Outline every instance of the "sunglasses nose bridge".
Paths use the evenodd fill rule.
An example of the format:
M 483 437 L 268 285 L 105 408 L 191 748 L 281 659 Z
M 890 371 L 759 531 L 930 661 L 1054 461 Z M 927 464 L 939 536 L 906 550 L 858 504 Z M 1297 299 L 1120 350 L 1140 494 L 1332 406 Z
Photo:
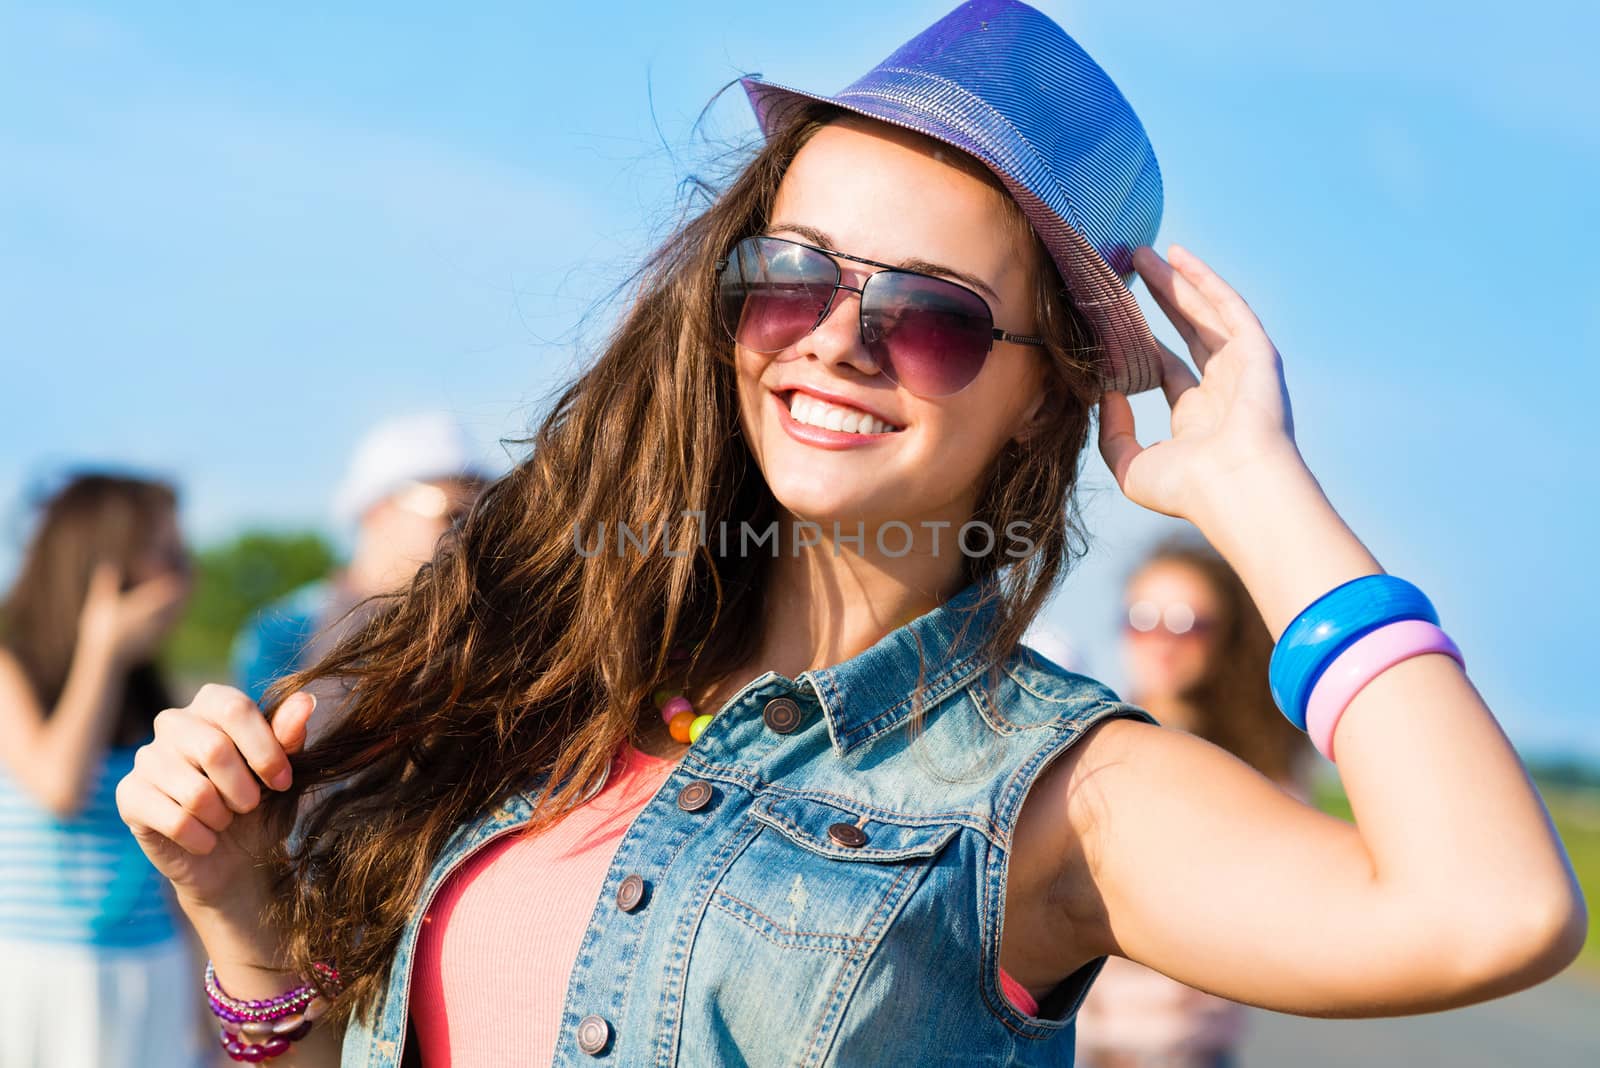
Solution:
M 845 344 L 831 359 L 852 363 L 864 374 L 875 375 L 883 369 L 877 354 L 872 351 L 866 331 L 865 316 L 860 311 L 849 323 L 849 334 L 853 343 Z M 829 321 L 840 301 L 841 291 L 855 295 L 859 301 L 863 298 L 866 279 L 860 287 L 848 284 L 841 278 L 832 285 L 825 304 L 808 335 L 815 337 Z
M 812 328 L 812 332 L 821 328 L 831 316 L 838 301 L 841 290 L 856 294 L 859 299 L 863 293 L 863 288 L 847 285 L 841 278 L 834 282 L 825 303 Z

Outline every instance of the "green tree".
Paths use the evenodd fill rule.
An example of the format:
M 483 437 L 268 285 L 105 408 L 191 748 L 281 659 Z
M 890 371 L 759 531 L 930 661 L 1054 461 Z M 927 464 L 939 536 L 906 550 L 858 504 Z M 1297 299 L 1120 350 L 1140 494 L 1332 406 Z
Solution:
M 226 678 L 230 645 L 245 622 L 261 608 L 294 589 L 328 575 L 337 562 L 331 545 L 316 532 L 247 531 L 228 541 L 201 549 L 196 555 L 196 586 L 186 616 L 166 648 L 166 662 L 176 675 L 191 678 Z

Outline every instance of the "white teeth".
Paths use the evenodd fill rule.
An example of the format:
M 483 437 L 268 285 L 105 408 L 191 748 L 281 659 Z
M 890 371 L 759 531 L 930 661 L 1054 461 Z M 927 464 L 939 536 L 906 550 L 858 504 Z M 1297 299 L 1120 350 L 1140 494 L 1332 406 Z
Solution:
M 897 429 L 883 421 L 856 409 L 833 405 L 806 394 L 796 392 L 791 394 L 790 413 L 797 422 L 843 432 L 864 434 L 880 434 Z

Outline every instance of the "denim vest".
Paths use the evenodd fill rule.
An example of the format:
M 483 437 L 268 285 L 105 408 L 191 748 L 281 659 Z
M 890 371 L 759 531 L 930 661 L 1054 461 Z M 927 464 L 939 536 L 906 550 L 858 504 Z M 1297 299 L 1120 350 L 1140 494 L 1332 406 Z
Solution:
M 986 689 L 979 647 L 990 609 L 978 607 L 976 584 L 842 664 L 788 678 L 770 671 L 751 682 L 721 710 L 628 828 L 617 848 L 570 975 L 553 1066 L 593 1066 L 1060 1065 L 1073 1063 L 1076 1011 L 1107 958 L 1092 959 L 1054 989 L 1034 1017 L 1018 1011 L 999 988 L 999 957 L 1010 846 L 1022 801 L 1041 772 L 1097 722 L 1118 716 L 1156 721 L 1097 681 L 1065 670 L 1024 647 L 1008 659 L 996 690 Z M 439 887 L 473 852 L 530 820 L 536 790 L 532 786 L 455 832 L 438 859 L 401 940 L 385 992 L 345 1032 L 343 1068 L 393 1068 L 416 1057 L 415 1040 L 407 1041 L 411 967 L 422 917 Z M 921 646 L 924 718 L 914 737 L 909 725 Z

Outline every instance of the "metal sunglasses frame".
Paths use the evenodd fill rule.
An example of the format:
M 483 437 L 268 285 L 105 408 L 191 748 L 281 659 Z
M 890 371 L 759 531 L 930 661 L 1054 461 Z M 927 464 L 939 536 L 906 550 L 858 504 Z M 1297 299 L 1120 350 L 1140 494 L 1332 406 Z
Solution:
M 746 241 L 757 240 L 770 241 L 797 246 L 827 256 L 835 271 L 836 276 L 829 296 L 818 317 L 802 337 L 809 336 L 827 319 L 840 289 L 856 293 L 864 308 L 865 287 L 882 274 L 893 273 L 929 279 L 968 292 L 982 304 L 994 324 L 993 310 L 985 298 L 970 287 L 950 279 L 924 272 L 912 271 L 892 265 L 790 239 L 757 234 L 743 239 L 735 245 L 735 250 Z M 835 258 L 884 269 L 870 275 L 859 288 L 842 283 L 843 273 Z M 994 340 L 1037 346 L 1046 345 L 1043 337 L 1013 334 L 991 324 L 991 341 L 986 353 L 992 351 Z M 731 254 L 716 260 L 715 269 L 719 274 L 728 266 Z M 863 311 L 858 311 L 858 326 L 865 340 L 867 334 Z

